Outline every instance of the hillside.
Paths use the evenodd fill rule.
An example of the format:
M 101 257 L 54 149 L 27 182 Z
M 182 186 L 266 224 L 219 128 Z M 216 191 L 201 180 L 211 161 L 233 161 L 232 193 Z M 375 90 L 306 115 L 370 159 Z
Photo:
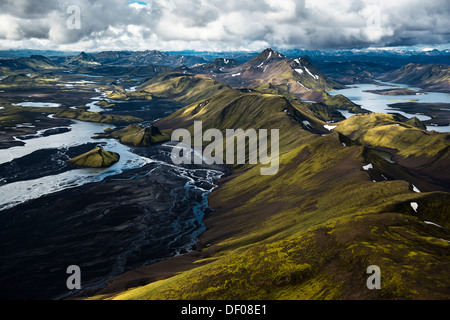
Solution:
M 32 55 L 26 58 L 24 57 L 16 58 L 0 59 L 0 70 L 5 73 L 9 72 L 20 71 L 45 71 L 61 69 L 60 65 L 52 61 L 46 57 L 39 55 Z
M 207 63 L 208 61 L 201 57 L 181 55 L 182 54 L 170 54 L 155 50 L 147 50 L 145 51 L 107 51 L 96 53 L 92 55 L 95 60 L 104 65 L 127 66 L 138 66 L 155 65 L 175 67 L 182 65 L 185 65 L 190 67 L 198 64 Z
M 99 147 L 73 158 L 67 161 L 69 163 L 77 166 L 99 168 L 104 168 L 109 167 L 119 161 L 120 155 L 116 153 L 105 150 Z
M 122 129 L 115 131 L 110 134 L 111 137 L 119 139 L 121 143 L 137 147 L 143 147 L 162 142 L 170 140 L 168 135 L 161 132 L 158 128 L 154 126 L 145 128 L 138 125 L 132 124 Z
M 217 58 L 213 60 L 213 61 L 195 66 L 192 67 L 192 70 L 195 70 L 195 72 L 202 73 L 216 73 L 223 72 L 227 69 L 235 68 L 235 67 L 239 66 L 239 62 L 233 59 Z
M 397 68 L 387 63 L 381 62 L 349 61 L 325 61 L 314 62 L 318 68 L 328 76 L 338 81 L 343 84 L 348 85 L 362 83 L 376 83 L 375 79 L 385 73 Z M 317 58 L 321 60 L 321 57 Z
M 450 134 L 444 133 L 430 132 L 420 128 L 420 124 L 413 118 L 405 123 L 399 123 L 399 119 L 395 115 L 379 114 L 376 113 L 363 116 L 359 115 L 352 117 L 346 121 L 339 124 L 335 130 L 347 136 L 363 145 L 385 151 L 391 154 L 393 160 L 418 178 L 418 183 L 423 184 L 425 189 L 432 190 L 440 190 L 450 192 L 448 181 L 450 181 L 450 172 L 448 166 L 450 162 Z M 427 184 L 432 183 L 432 187 Z
M 169 72 L 173 68 L 166 66 L 153 65 L 139 66 L 121 66 L 101 65 L 103 66 L 85 67 L 80 67 L 74 70 L 76 73 L 80 73 L 100 76 L 121 77 L 144 77 L 149 78 L 161 73 Z
M 236 67 L 217 73 L 212 74 L 211 76 L 232 87 L 237 88 L 257 88 L 270 85 L 280 88 L 289 93 L 300 96 L 310 91 L 321 90 L 341 89 L 345 87 L 326 76 L 311 63 L 307 57 L 302 57 L 295 59 L 289 58 L 269 48 L 265 50 L 249 61 Z
M 393 71 L 386 73 L 379 77 L 380 80 L 407 84 L 419 87 L 428 91 L 435 91 L 450 92 L 450 66 L 445 64 L 415 64 L 412 63 Z
M 405 157 L 420 157 L 430 163 L 441 161 L 442 150 L 447 150 L 450 143 L 446 135 L 437 133 L 427 135 L 422 129 L 405 124 L 392 116 L 362 115 L 339 122 L 337 129 L 316 134 L 311 128 L 314 122 L 321 124 L 300 101 L 291 102 L 281 96 L 236 90 L 228 90 L 192 104 L 157 122 L 159 128 L 192 128 L 193 120 L 202 120 L 204 129 L 217 128 L 224 130 L 228 128 L 278 128 L 280 132 L 280 164 L 278 173 L 271 176 L 261 176 L 260 169 L 263 165 L 232 166 L 233 174 L 223 179 L 219 188 L 210 193 L 209 202 L 214 214 L 205 220 L 207 229 L 199 238 L 199 251 L 131 271 L 107 281 L 107 286 L 94 298 L 109 299 L 410 299 L 449 299 L 450 259 L 448 253 L 450 201 L 450 193 L 437 191 L 431 181 L 418 188 L 423 192 L 417 192 L 415 184 L 418 179 L 400 166 L 387 161 L 372 148 L 383 149 L 385 140 L 365 140 L 365 127 L 354 125 L 355 121 L 367 124 L 368 128 L 386 128 L 398 154 Z M 374 263 L 382 269 L 382 290 L 367 290 L 365 269 Z M 403 132 L 400 128 L 404 128 L 412 138 L 405 144 Z M 440 167 L 442 173 L 448 174 L 448 167 Z M 422 134 L 427 141 L 413 138 Z M 423 143 L 429 143 L 429 148 L 422 149 Z M 137 284 L 142 286 L 132 289 L 124 290 Z
M 158 98 L 168 98 L 186 103 L 191 103 L 213 95 L 219 92 L 230 89 L 229 87 L 217 81 L 198 75 L 186 74 L 186 72 L 178 73 L 175 68 L 172 72 L 159 75 L 142 84 L 137 88 L 137 92 L 141 92 L 150 94 Z

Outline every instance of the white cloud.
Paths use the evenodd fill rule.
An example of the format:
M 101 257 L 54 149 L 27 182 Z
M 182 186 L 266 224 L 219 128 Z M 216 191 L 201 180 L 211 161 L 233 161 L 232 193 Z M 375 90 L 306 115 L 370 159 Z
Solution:
M 372 1 L 356 0 L 339 1 L 335 0 L 312 1 L 308 0 L 160 0 L 137 1 L 117 0 L 63 0 L 59 1 L 45 0 L 39 2 L 28 0 L 2 0 L 0 4 L 0 48 L 34 48 L 38 44 L 47 48 L 66 50 L 73 48 L 96 51 L 105 48 L 112 50 L 128 49 L 135 50 L 150 49 L 173 50 L 189 49 L 204 50 L 235 50 L 239 49 L 258 50 L 268 46 L 281 47 L 302 47 L 317 48 L 383 45 L 439 44 L 449 42 L 450 26 L 449 18 L 450 4 L 447 0 L 437 0 L 428 2 L 416 0 L 376 0 Z M 78 5 L 81 10 L 81 29 L 68 29 L 66 23 L 69 16 L 66 11 L 68 5 Z

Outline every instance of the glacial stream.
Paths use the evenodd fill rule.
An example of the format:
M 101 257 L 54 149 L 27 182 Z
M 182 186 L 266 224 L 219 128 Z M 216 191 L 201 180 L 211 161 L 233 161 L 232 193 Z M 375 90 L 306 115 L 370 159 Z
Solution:
M 223 168 L 216 166 L 178 166 L 171 163 L 171 143 L 145 148 L 134 148 L 123 145 L 114 139 L 91 139 L 112 125 L 74 120 L 72 124 L 60 133 L 43 136 L 43 129 L 31 137 L 15 137 L 26 145 L 0 150 L 0 201 L 1 240 L 9 245 L 3 247 L 0 256 L 5 257 L 5 261 L 0 268 L 0 275 L 4 289 L 24 287 L 23 292 L 17 293 L 19 298 L 32 298 L 41 297 L 66 298 L 78 292 L 68 291 L 63 280 L 66 276 L 65 269 L 70 264 L 79 264 L 83 270 L 83 290 L 95 290 L 103 287 L 107 280 L 128 270 L 186 253 L 194 249 L 199 235 L 206 229 L 203 223 L 204 216 L 212 212 L 208 206 L 208 194 L 217 187 L 216 182 L 224 173 Z M 108 168 L 86 168 L 72 167 L 65 162 L 71 154 L 84 148 L 89 150 L 97 145 L 102 145 L 104 149 L 120 153 L 120 161 Z M 37 228 L 30 232 L 26 231 L 34 224 L 38 225 L 42 219 L 46 221 L 43 229 Z M 26 276 L 38 269 L 42 271 L 36 279 Z M 69 222 L 82 216 L 77 223 Z M 79 207 L 80 200 L 87 203 Z M 116 193 L 117 188 L 124 191 Z M 66 252 L 62 255 L 55 252 Z
M 0 211 L 29 200 L 37 198 L 43 195 L 53 193 L 58 191 L 83 185 L 87 183 L 98 182 L 109 176 L 119 174 L 126 170 L 141 167 L 153 160 L 134 154 L 129 147 L 123 145 L 117 141 L 112 139 L 92 139 L 91 137 L 112 126 L 96 123 L 85 122 L 74 120 L 74 122 L 70 127 L 70 131 L 64 133 L 24 140 L 25 146 L 14 147 L 0 151 L 0 165 L 30 154 L 36 151 L 44 149 L 58 149 L 61 151 L 67 148 L 88 143 L 104 144 L 104 149 L 116 152 L 120 154 L 120 158 L 119 162 L 108 168 L 80 168 L 53 175 L 31 180 L 19 181 L 0 186 Z

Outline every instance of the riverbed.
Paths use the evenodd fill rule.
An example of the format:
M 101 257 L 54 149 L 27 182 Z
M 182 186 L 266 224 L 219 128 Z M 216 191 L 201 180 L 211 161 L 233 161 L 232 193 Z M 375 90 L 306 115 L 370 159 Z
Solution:
M 208 206 L 208 195 L 216 186 L 216 182 L 227 170 L 220 166 L 177 166 L 172 163 L 170 155 L 171 148 L 170 143 L 146 148 L 135 148 L 123 145 L 114 139 L 92 139 L 96 134 L 114 126 L 104 124 L 73 120 L 64 130 L 52 135 L 35 134 L 16 138 L 25 145 L 0 150 L 0 171 L 7 172 L 0 182 L 0 240 L 3 244 L 0 253 L 3 262 L 0 267 L 1 297 L 11 299 L 49 299 L 71 297 L 100 289 L 108 279 L 125 271 L 195 250 L 198 236 L 206 229 L 202 219 L 213 211 Z M 101 144 L 104 149 L 120 153 L 120 161 L 108 168 L 82 168 L 69 165 L 65 162 L 75 151 L 87 150 Z M 137 102 L 127 101 L 124 106 L 125 111 L 145 113 L 145 120 L 150 123 L 168 112 L 179 108 L 179 104 L 156 101 Z M 82 273 L 82 292 L 73 292 L 66 288 L 66 268 L 73 264 L 80 266 Z M 99 111 L 93 103 L 105 97 L 96 89 L 97 94 L 87 106 L 94 111 Z

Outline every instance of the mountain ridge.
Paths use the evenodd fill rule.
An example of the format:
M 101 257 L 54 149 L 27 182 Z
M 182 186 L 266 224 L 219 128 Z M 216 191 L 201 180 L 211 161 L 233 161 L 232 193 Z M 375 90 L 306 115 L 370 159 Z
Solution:
M 402 67 L 382 75 L 379 78 L 380 80 L 389 81 L 396 83 L 404 83 L 422 88 L 429 91 L 450 92 L 450 65 L 440 64 L 418 64 L 410 63 Z

